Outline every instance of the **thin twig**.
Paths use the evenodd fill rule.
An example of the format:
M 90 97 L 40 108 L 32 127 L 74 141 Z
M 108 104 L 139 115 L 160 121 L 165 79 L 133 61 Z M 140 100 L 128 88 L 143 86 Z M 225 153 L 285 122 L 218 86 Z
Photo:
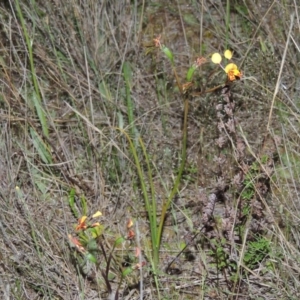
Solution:
M 279 72 L 275 88 L 273 95 L 272 103 L 271 106 L 269 116 L 267 127 L 267 130 L 269 130 L 274 105 L 276 97 L 278 93 L 280 84 L 281 82 L 281 78 L 285 61 L 288 47 L 290 41 L 291 33 L 293 27 L 294 21 L 294 14 L 292 14 L 291 17 L 291 22 L 286 43 L 283 55 Z

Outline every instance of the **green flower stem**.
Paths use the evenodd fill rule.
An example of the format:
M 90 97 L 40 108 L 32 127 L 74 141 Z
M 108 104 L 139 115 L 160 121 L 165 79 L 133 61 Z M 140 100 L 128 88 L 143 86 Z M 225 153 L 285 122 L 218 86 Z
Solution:
M 157 243 L 156 242 L 158 237 L 157 236 L 157 207 L 156 203 L 155 192 L 152 178 L 152 173 L 149 160 L 145 146 L 141 138 L 139 138 L 139 142 L 141 146 L 144 156 L 145 157 L 148 171 L 148 177 L 150 188 L 152 201 L 152 205 L 151 205 L 149 210 L 147 210 L 150 223 L 151 236 L 152 242 L 153 258 L 155 269 L 157 268 L 159 261 L 159 247 L 157 247 Z
M 178 188 L 181 181 L 183 172 L 184 170 L 186 159 L 187 134 L 187 120 L 188 116 L 189 104 L 188 98 L 186 95 L 184 102 L 184 119 L 183 130 L 182 149 L 181 162 L 178 173 L 176 178 L 172 189 L 167 199 L 163 205 L 161 215 L 158 231 L 156 243 L 157 243 L 155 248 L 160 249 L 161 240 L 163 228 L 166 216 L 166 214 L 169 208 L 174 197 L 178 191 Z
M 141 138 L 139 138 L 139 142 L 142 148 L 146 161 L 148 170 L 148 174 L 150 185 L 152 200 L 151 204 L 150 202 L 146 186 L 145 179 L 135 146 L 127 132 L 121 128 L 117 128 L 117 130 L 121 131 L 126 137 L 129 143 L 130 148 L 132 153 L 140 182 L 143 196 L 145 202 L 146 210 L 147 210 L 150 224 L 151 237 L 152 247 L 153 258 L 155 271 L 156 271 L 159 259 L 159 249 L 156 242 L 157 240 L 157 226 L 156 213 L 157 215 L 156 206 L 156 201 L 154 192 L 154 188 L 152 180 L 152 174 L 148 157 L 144 144 Z

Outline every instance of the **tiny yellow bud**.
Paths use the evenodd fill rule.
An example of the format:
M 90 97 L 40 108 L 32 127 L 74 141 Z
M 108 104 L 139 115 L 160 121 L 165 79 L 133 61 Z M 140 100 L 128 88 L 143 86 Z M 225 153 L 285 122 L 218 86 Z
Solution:
M 96 218 L 97 217 L 102 216 L 102 213 L 99 211 L 96 212 L 96 213 L 92 215 L 92 218 Z
M 78 221 L 78 222 L 83 223 L 86 221 L 87 217 L 88 216 L 82 216 Z
M 227 49 L 224 53 L 224 57 L 229 60 L 231 59 L 233 55 L 232 51 L 228 50 Z
M 129 219 L 127 223 L 127 227 L 128 229 L 132 227 L 133 226 L 133 222 L 132 219 Z
M 98 222 L 94 223 L 90 226 L 92 227 L 95 227 L 100 226 L 100 223 Z
M 214 53 L 211 58 L 212 62 L 216 64 L 220 64 L 222 60 L 222 58 L 220 54 L 218 53 Z

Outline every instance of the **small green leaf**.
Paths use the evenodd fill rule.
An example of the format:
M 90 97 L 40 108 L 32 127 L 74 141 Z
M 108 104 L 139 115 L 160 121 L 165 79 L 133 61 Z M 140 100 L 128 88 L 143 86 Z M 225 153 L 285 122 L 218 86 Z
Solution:
M 90 231 L 93 238 L 95 239 L 102 235 L 102 234 L 104 230 L 104 229 L 103 225 L 98 225 L 98 226 L 90 228 L 89 227 L 89 231 Z
M 85 248 L 88 246 L 89 242 L 90 241 L 88 235 L 87 237 L 86 232 L 80 232 L 79 235 L 79 240 L 82 246 Z
M 114 273 L 110 272 L 109 271 L 108 278 L 109 282 L 110 281 L 115 279 L 116 277 L 116 275 Z
M 123 74 L 126 84 L 129 89 L 131 89 L 132 85 L 132 69 L 130 63 L 126 62 L 124 62 L 123 67 Z
M 122 271 L 122 275 L 125 276 L 130 275 L 128 274 L 132 273 L 133 269 L 130 267 L 127 268 Z
M 93 251 L 97 251 L 98 250 L 98 246 L 96 240 L 94 239 L 90 239 L 88 242 L 87 247 L 88 251 L 93 252 Z
M 182 241 L 181 243 L 180 241 L 180 250 L 182 250 L 186 248 L 186 243 Z
M 111 101 L 112 97 L 112 96 L 109 89 L 108 88 L 104 80 L 101 83 L 100 81 L 99 87 L 99 91 L 102 97 L 106 99 L 107 100 Z
M 197 68 L 197 67 L 196 65 L 192 65 L 189 69 L 187 73 L 187 76 L 186 77 L 188 82 L 191 81 L 192 78 L 194 73 Z
M 116 239 L 114 247 L 116 247 L 120 245 L 121 244 L 127 240 L 123 237 L 118 237 L 120 238 Z
M 38 90 L 37 93 L 33 92 L 32 96 L 32 100 L 36 109 L 40 122 L 41 123 L 44 135 L 48 137 L 49 135 L 49 133 L 47 121 L 45 113 L 42 107 L 40 96 L 38 96 L 38 92 L 39 94 Z M 34 74 L 33 76 L 35 76 Z
M 32 139 L 33 144 L 39 155 L 42 161 L 46 164 L 51 164 L 52 162 L 52 157 L 50 153 L 48 145 L 44 143 L 44 142 L 41 138 L 33 128 L 30 128 L 30 131 Z
M 200 23 L 199 22 L 195 16 L 195 15 L 191 13 L 192 14 L 187 14 L 183 15 L 184 23 L 185 21 L 188 25 L 192 26 L 196 26 Z
M 265 42 L 264 42 L 262 37 L 260 36 L 259 35 L 260 46 L 261 44 L 261 49 L 264 54 L 267 53 L 267 49 L 268 50 L 266 45 Z
M 173 66 L 174 64 L 174 58 L 173 54 L 170 49 L 163 45 L 161 49 L 162 49 L 162 50 L 165 54 L 172 64 Z
M 83 194 L 81 197 L 82 214 L 83 215 L 85 215 L 85 217 L 88 213 L 87 202 Z
M 97 260 L 94 255 L 90 254 L 92 253 L 87 253 L 86 255 L 86 259 L 94 263 L 98 262 L 97 261 Z
M 77 219 L 79 218 L 79 214 L 75 206 L 75 190 L 76 189 L 72 188 L 69 193 L 69 205 L 73 214 Z

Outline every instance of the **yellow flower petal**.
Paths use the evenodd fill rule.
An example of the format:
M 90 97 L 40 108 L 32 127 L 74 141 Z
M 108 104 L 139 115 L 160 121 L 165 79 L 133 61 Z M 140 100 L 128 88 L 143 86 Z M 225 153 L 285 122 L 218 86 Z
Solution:
M 234 63 L 230 63 L 226 65 L 225 69 L 224 69 L 227 74 L 228 74 L 228 72 L 237 70 L 238 72 L 238 68 Z
M 224 53 L 224 57 L 229 60 L 231 59 L 233 55 L 232 51 L 228 50 L 227 49 Z
M 96 213 L 92 215 L 92 218 L 96 218 L 97 217 L 102 216 L 102 213 L 99 211 L 96 212 Z
M 216 64 L 220 64 L 222 60 L 222 58 L 220 54 L 218 53 L 214 53 L 211 58 L 212 62 Z
M 241 77 L 241 72 L 237 69 L 233 70 L 234 77 L 235 76 Z

